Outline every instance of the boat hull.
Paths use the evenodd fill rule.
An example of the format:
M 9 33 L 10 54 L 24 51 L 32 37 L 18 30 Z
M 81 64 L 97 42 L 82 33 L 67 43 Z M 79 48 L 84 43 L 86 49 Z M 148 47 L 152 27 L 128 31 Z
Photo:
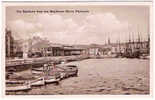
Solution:
M 4 83 L 9 84 L 24 84 L 26 82 L 22 81 L 14 81 L 6 80 L 6 82 Z
M 46 83 L 43 81 L 35 81 L 37 82 L 33 82 L 32 81 L 31 86 L 42 86 Z
M 59 83 L 59 80 L 61 79 L 56 79 L 52 78 L 50 79 L 45 79 L 45 83 L 47 84 L 54 83 Z
M 45 82 L 44 77 L 41 77 L 37 79 L 30 82 L 31 84 L 31 86 L 40 86 L 45 85 Z
M 38 71 L 32 70 L 32 74 L 42 74 L 43 72 L 42 71 Z
M 23 85 L 25 86 L 21 86 L 11 87 L 6 87 L 6 92 L 13 92 L 22 91 L 26 91 L 31 90 L 31 86 L 29 85 Z

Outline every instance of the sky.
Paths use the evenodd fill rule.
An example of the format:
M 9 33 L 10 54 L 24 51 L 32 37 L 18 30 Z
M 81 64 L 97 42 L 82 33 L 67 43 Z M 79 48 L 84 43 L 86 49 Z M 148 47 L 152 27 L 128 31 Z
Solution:
M 122 42 L 128 41 L 130 35 L 130 38 L 136 40 L 139 32 L 140 35 L 142 40 L 146 40 L 149 32 L 149 6 L 137 6 L 129 5 L 131 6 L 115 5 L 97 5 L 99 6 L 93 5 L 85 5 L 79 6 L 81 5 L 68 6 L 62 5 L 58 5 L 60 6 L 10 6 L 6 8 L 6 28 L 10 29 L 12 32 L 14 38 L 17 39 L 26 39 L 30 38 L 34 36 L 39 36 L 48 40 L 54 43 L 69 44 L 93 44 L 91 43 L 99 44 L 103 44 L 107 43 L 109 37 L 111 42 L 116 42 L 119 40 Z M 57 13 L 51 12 L 45 12 L 33 13 L 35 12 L 27 13 L 22 11 L 28 11 L 63 11 L 70 10 L 74 11 L 78 10 L 83 11 L 87 11 L 85 12 L 55 12 Z

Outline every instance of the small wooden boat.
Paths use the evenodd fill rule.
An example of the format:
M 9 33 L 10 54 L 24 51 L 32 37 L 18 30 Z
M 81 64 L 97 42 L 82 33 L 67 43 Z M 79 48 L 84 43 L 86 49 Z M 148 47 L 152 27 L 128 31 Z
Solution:
M 44 78 L 39 78 L 39 79 L 32 81 L 31 82 L 31 86 L 41 86 L 45 84 Z
M 59 78 L 57 79 L 53 77 L 47 77 L 49 78 L 45 78 L 45 82 L 46 84 L 53 83 L 59 83 L 60 79 Z
M 26 82 L 24 81 L 18 81 L 6 80 L 6 84 L 24 84 Z
M 57 66 L 57 70 L 60 74 L 60 77 L 61 79 L 70 77 L 71 76 L 78 76 L 78 69 L 76 65 L 64 65 L 62 66 Z
M 30 84 L 26 85 L 19 86 L 11 87 L 6 87 L 6 92 L 12 92 L 23 91 L 27 91 L 31 89 L 31 88 Z
M 140 56 L 140 59 L 149 59 L 151 57 L 147 56 Z
M 39 68 L 32 68 L 32 70 L 37 71 L 44 71 L 43 67 Z
M 42 71 L 38 71 L 32 70 L 32 74 L 42 74 L 43 72 Z
M 66 74 L 65 72 L 61 72 L 60 74 L 60 78 L 63 79 L 65 78 Z
M 150 56 L 146 56 L 146 59 L 150 59 Z

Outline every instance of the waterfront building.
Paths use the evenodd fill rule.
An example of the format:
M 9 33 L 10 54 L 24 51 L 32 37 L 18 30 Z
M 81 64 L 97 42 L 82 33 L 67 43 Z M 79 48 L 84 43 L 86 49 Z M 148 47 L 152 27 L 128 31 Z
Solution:
M 14 40 L 14 57 L 22 58 L 23 56 L 23 50 L 22 46 L 23 42 L 22 41 L 24 40 Z
M 46 49 L 45 47 L 43 51 L 45 51 L 43 53 L 48 56 L 66 56 L 77 55 L 81 55 L 83 50 L 82 48 L 78 48 L 73 46 L 66 45 L 56 44 L 50 44 Z
M 23 52 L 23 59 L 27 59 L 28 57 L 29 45 L 28 41 L 24 41 L 26 42 L 23 42 L 22 46 Z
M 14 55 L 14 48 L 13 47 L 14 41 L 11 30 L 6 29 L 5 32 L 6 32 L 5 37 L 5 45 L 6 57 L 9 58 L 13 57 Z
M 43 39 L 39 37 L 37 37 L 36 36 L 32 38 L 27 40 L 29 45 L 28 44 L 29 48 L 28 46 L 28 51 L 29 57 L 37 57 L 48 56 L 47 52 L 48 50 L 48 46 L 49 48 L 50 42 L 47 40 Z
M 51 55 L 54 56 L 64 56 L 64 53 L 63 46 L 59 44 L 51 44 L 50 47 L 47 48 L 50 48 Z
M 103 55 L 103 49 L 101 45 L 93 44 L 91 44 L 86 50 L 87 55 L 94 56 L 98 56 Z
M 73 46 L 65 46 L 63 47 L 64 51 L 64 56 L 77 55 L 82 55 L 83 54 L 83 50 L 85 49 Z

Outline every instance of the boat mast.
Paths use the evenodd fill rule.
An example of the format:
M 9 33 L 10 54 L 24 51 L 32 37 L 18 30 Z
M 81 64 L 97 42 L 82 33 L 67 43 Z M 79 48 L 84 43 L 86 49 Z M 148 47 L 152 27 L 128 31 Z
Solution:
M 140 48 L 140 44 L 139 46 L 140 42 L 140 36 L 138 31 L 138 37 L 137 46 L 139 50 Z
M 132 38 L 133 50 L 135 50 L 135 44 L 134 37 L 134 33 L 132 31 Z
M 139 48 L 140 50 L 142 47 L 142 39 L 139 31 L 138 36 Z
M 148 50 L 148 54 L 150 54 L 150 34 L 148 32 L 148 38 L 147 43 L 148 41 L 147 46 L 148 44 L 147 48 Z
M 119 41 L 118 39 L 119 47 L 119 52 L 121 53 L 120 41 L 120 33 L 119 35 Z
M 129 34 L 129 49 L 131 49 L 131 42 L 130 31 Z

